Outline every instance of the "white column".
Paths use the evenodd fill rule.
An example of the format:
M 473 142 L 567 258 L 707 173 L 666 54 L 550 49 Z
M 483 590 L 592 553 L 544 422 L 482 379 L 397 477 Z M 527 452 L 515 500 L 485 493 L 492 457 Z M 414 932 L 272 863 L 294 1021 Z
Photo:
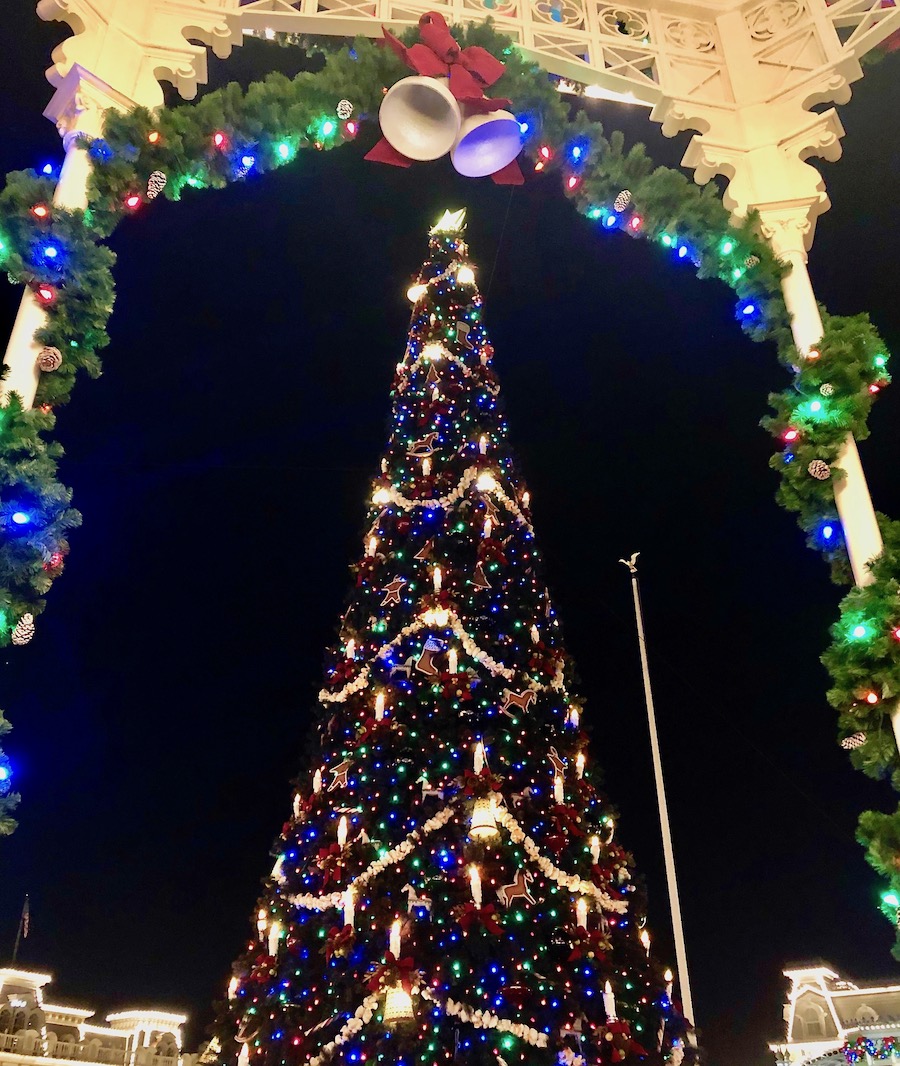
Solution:
M 70 209 L 86 209 L 88 202 L 88 182 L 90 174 L 90 162 L 83 139 L 99 136 L 102 128 L 103 113 L 108 107 L 126 108 L 132 106 L 131 102 L 76 65 L 72 69 L 54 95 L 44 115 L 56 123 L 63 137 L 65 156 L 52 202 L 55 206 Z M 33 340 L 35 332 L 47 323 L 47 314 L 32 292 L 27 289 L 22 298 L 3 361 L 8 368 L 8 374 L 0 386 L 0 405 L 11 392 L 18 393 L 25 408 L 32 408 L 40 377 L 37 360 L 42 346 Z
M 806 205 L 781 206 L 776 211 L 760 210 L 764 230 L 779 258 L 791 263 L 792 268 L 781 283 L 787 309 L 791 316 L 791 327 L 796 345 L 803 352 L 821 341 L 823 327 L 807 267 L 807 253 L 803 242 L 811 227 L 805 219 Z M 860 587 L 871 583 L 872 577 L 866 564 L 883 552 L 883 542 L 854 437 L 848 433 L 835 462 L 845 473 L 845 477 L 834 482 L 835 500 L 843 531 L 855 583 Z

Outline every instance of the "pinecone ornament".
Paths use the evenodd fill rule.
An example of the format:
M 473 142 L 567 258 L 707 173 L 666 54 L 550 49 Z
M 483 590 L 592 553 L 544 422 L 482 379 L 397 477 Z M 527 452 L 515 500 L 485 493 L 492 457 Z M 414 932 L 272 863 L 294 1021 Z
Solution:
M 746 269 L 750 270 L 759 265 L 760 261 L 759 257 L 751 253 L 745 260 L 744 266 L 745 264 Z
M 33 637 L 35 632 L 35 627 L 32 613 L 26 613 L 20 618 L 12 632 L 11 639 L 13 645 L 18 646 L 23 646 L 29 643 Z
M 616 197 L 613 204 L 615 212 L 620 213 L 625 211 L 632 202 L 632 194 L 630 190 L 622 190 Z
M 867 737 L 866 733 L 859 731 L 841 740 L 840 744 L 843 749 L 848 751 L 856 749 L 862 746 L 866 741 Z
M 63 360 L 62 354 L 58 348 L 50 346 L 44 346 L 38 356 L 38 363 L 39 369 L 43 372 L 52 372 L 58 370 L 62 364 Z
M 161 171 L 153 171 L 149 177 L 147 187 L 147 200 L 153 200 L 163 191 L 167 184 L 167 175 Z
M 807 469 L 809 474 L 817 480 L 823 481 L 828 479 L 831 475 L 830 467 L 828 463 L 820 459 L 814 459 L 808 465 Z
M 338 118 L 344 121 L 348 120 L 353 113 L 354 106 L 348 99 L 341 99 L 337 105 L 336 111 Z
M 819 391 L 822 396 L 829 397 L 833 395 L 835 391 L 834 386 L 830 383 L 825 382 L 820 386 Z

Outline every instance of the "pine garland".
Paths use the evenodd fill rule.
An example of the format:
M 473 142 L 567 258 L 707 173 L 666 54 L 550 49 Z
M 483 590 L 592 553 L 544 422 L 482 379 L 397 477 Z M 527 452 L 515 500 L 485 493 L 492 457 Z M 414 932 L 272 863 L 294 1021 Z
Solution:
M 326 54 L 322 70 L 289 79 L 275 72 L 243 91 L 236 83 L 174 108 L 107 113 L 103 138 L 89 144 L 92 166 L 87 213 L 52 207 L 53 181 L 30 171 L 11 173 L 0 196 L 0 264 L 15 284 L 52 286 L 47 325 L 36 339 L 62 353 L 62 366 L 41 376 L 36 409 L 24 412 L 14 399 L 0 416 L 0 518 L 5 536 L 0 553 L 0 646 L 9 643 L 15 623 L 26 613 L 37 614 L 68 549 L 66 532 L 80 521 L 56 475 L 61 448 L 42 437 L 53 426 L 52 407 L 68 402 L 78 371 L 97 377 L 114 298 L 113 253 L 102 243 L 123 216 L 159 194 L 176 201 L 190 188 L 215 188 L 288 164 L 300 149 L 328 150 L 354 138 L 360 120 L 374 120 L 385 88 L 409 73 L 392 52 L 365 38 Z M 579 110 L 573 119 L 552 78 L 527 60 L 489 22 L 453 31 L 463 46 L 480 45 L 502 59 L 507 70 L 492 91 L 511 98 L 525 126 L 523 160 L 537 170 L 557 171 L 581 213 L 601 228 L 648 238 L 691 262 L 701 278 L 717 278 L 735 290 L 740 325 L 755 341 L 772 341 L 793 377 L 790 387 L 769 398 L 775 412 L 762 422 L 785 447 L 770 462 L 781 478 L 777 501 L 796 513 L 810 545 L 824 553 L 837 583 L 851 582 L 831 484 L 844 475 L 834 464 L 847 432 L 865 440 L 868 415 L 877 391 L 888 383 L 887 350 L 866 315 L 840 319 L 823 313 L 824 335 L 813 357 L 794 348 L 779 283 L 786 270 L 759 235 L 756 216 L 733 226 L 714 182 L 701 189 L 675 169 L 654 166 L 640 143 L 626 151 L 621 133 L 605 134 Z M 846 596 L 824 661 L 832 676 L 829 699 L 839 711 L 842 733 L 866 734 L 850 758 L 870 776 L 891 776 L 900 789 L 900 763 L 884 702 L 900 689 L 900 641 L 893 636 L 900 569 L 900 526 L 880 517 L 886 552 L 872 567 L 875 582 Z M 900 812 L 891 816 L 864 816 L 861 829 L 875 869 L 886 869 L 881 852 L 890 846 L 900 872 Z M 17 531 L 6 520 L 26 497 L 36 516 L 26 531 Z M 352 120 L 338 120 L 335 107 L 346 98 L 355 108 Z M 894 837 L 879 828 L 878 818 L 896 818 Z M 872 640 L 846 636 L 861 626 L 865 617 Z M 53 259 L 45 253 L 50 242 L 62 252 Z

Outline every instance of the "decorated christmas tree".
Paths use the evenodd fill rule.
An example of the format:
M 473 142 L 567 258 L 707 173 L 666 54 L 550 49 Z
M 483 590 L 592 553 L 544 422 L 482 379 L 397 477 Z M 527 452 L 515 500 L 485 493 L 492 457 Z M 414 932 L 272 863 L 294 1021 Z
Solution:
M 406 349 L 394 378 L 391 437 L 375 481 L 352 592 L 328 661 L 318 712 L 316 755 L 297 783 L 291 815 L 275 845 L 276 862 L 257 910 L 257 931 L 230 984 L 230 1014 L 245 1063 L 435 1063 L 594 1063 L 657 1058 L 674 1029 L 667 987 L 650 962 L 644 900 L 628 854 L 616 839 L 616 813 L 598 788 L 558 619 L 548 594 L 530 517 L 529 496 L 511 454 L 475 275 L 468 258 L 462 213 L 446 215 L 430 233 L 429 258 L 408 293 L 414 309 Z

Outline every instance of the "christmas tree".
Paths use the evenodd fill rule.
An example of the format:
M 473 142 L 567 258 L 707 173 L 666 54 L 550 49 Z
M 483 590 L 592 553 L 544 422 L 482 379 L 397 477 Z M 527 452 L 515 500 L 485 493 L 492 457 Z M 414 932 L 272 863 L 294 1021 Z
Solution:
M 598 790 L 558 619 L 550 600 L 530 518 L 529 496 L 511 454 L 478 290 L 459 213 L 446 215 L 430 233 L 429 258 L 408 293 L 414 307 L 405 354 L 394 379 L 391 438 L 375 481 L 353 588 L 319 697 L 317 755 L 297 784 L 291 816 L 275 845 L 276 862 L 257 911 L 257 932 L 231 981 L 229 1009 L 245 1063 L 437 1063 L 459 1060 L 471 1064 L 615 1062 L 658 1057 L 669 1003 L 667 989 L 650 964 L 643 894 L 633 875 L 631 857 L 615 839 L 616 813 Z

